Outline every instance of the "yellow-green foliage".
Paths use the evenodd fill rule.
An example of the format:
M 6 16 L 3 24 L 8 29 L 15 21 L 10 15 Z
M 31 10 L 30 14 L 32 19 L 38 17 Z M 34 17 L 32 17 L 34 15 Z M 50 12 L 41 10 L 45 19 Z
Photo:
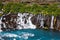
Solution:
M 0 4 L 0 10 L 2 10 L 3 5 L 1 1 Z
M 0 16 L 4 15 L 0 13 Z
M 57 16 L 59 13 L 60 15 L 60 8 L 56 7 L 59 5 L 57 4 L 44 5 L 32 4 L 30 5 L 22 3 L 7 3 L 9 4 L 5 4 L 3 7 L 4 11 L 2 12 L 6 13 L 10 12 L 15 13 L 21 12 L 22 13 L 26 12 L 34 14 L 38 14 L 43 13 L 41 14 L 47 15 L 45 14 Z

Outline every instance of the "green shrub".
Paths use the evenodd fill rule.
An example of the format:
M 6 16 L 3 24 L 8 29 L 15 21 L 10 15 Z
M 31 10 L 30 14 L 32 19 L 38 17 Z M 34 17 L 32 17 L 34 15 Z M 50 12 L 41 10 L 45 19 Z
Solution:
M 3 5 L 1 1 L 0 4 L 0 10 L 2 10 Z

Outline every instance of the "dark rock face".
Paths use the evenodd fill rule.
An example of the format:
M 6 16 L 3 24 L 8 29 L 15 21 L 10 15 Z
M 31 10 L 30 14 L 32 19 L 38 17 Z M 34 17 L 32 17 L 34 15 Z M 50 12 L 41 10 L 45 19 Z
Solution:
M 56 25 L 56 29 L 59 30 L 60 30 L 60 16 L 57 16 L 56 19 L 57 19 L 56 22 L 57 20 Z
M 41 24 L 40 21 L 41 23 L 41 18 L 43 18 L 44 23 L 44 27 L 50 27 L 51 22 L 50 24 L 51 21 L 51 16 L 46 15 L 45 17 L 40 14 L 41 15 L 36 15 L 31 18 L 32 23 L 38 27 L 36 28 L 39 28 Z M 38 16 L 39 16 L 39 17 L 38 18 Z
M 32 23 L 38 27 L 36 28 L 40 28 L 41 26 L 41 21 L 45 22 L 44 21 L 44 16 L 41 14 L 40 14 L 33 16 L 31 19 Z M 43 22 L 42 27 L 44 24 Z
M 35 15 L 33 15 L 33 16 L 29 14 L 27 16 L 26 13 L 24 17 L 22 13 L 23 18 L 22 16 L 22 19 L 26 18 L 25 19 L 24 24 L 28 23 L 27 22 L 28 17 L 29 19 L 29 15 L 32 16 L 31 19 L 32 24 L 36 25 L 36 28 L 41 28 L 48 27 L 46 28 L 50 29 L 51 25 L 52 16 L 48 15 L 45 15 L 45 16 L 41 14 Z M 10 29 L 16 29 L 17 27 L 17 15 L 15 14 L 8 14 L 10 15 L 6 15 L 2 17 L 2 25 L 1 25 L 3 29 L 4 27 L 3 31 L 5 28 Z M 57 30 L 60 30 L 60 16 L 56 16 L 58 17 L 54 17 L 53 22 L 53 28 Z M 21 15 L 20 16 L 21 18 Z M 5 24 L 5 25 L 4 26 L 4 24 Z
M 44 23 L 45 21 L 44 26 L 49 28 L 51 23 L 51 16 L 46 15 L 45 18 L 45 20 Z
M 14 15 L 11 14 L 3 16 L 2 21 L 3 23 L 5 23 L 5 27 L 6 26 L 5 28 L 15 28 L 17 27 L 16 24 L 17 15 Z M 2 28 L 4 28 L 4 26 L 4 24 L 3 25 L 2 23 Z
M 38 29 L 40 25 L 38 19 L 37 21 L 37 16 L 33 16 L 31 19 L 32 23 L 37 26 Z
M 50 29 L 51 25 L 52 16 L 48 15 L 44 15 L 46 16 L 39 14 L 37 15 L 36 15 L 31 18 L 32 23 L 35 25 L 36 25 L 37 28 L 42 28 L 46 27 Z M 56 27 L 56 22 L 54 25 L 54 19 L 53 22 L 53 29 L 55 25 Z M 43 25 L 41 22 L 43 21 Z M 43 17 L 43 20 L 42 19 Z M 42 25 L 44 26 L 41 26 Z

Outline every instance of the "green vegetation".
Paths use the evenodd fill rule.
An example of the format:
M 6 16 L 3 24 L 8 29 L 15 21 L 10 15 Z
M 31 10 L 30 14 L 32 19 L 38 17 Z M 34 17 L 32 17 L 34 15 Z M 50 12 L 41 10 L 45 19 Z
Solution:
M 0 2 L 0 11 L 1 11 L 3 6 L 2 2 Z
M 10 11 L 10 10 L 12 3 L 7 3 L 9 4 L 5 4 L 3 7 L 3 12 L 5 13 L 9 13 Z
M 50 15 L 54 15 L 55 16 L 60 15 L 60 8 L 56 7 L 59 5 L 57 4 L 44 5 L 34 4 L 29 5 L 31 4 L 21 3 L 14 3 L 10 2 L 12 3 L 8 3 L 3 6 L 3 10 L 4 8 L 3 12 L 5 13 L 9 13 L 9 12 L 13 13 L 17 13 L 19 12 L 23 13 L 26 12 L 34 14 L 38 14 L 43 13 L 41 14 L 48 15 L 46 14 Z M 1 5 L 0 8 L 1 9 L 2 9 Z

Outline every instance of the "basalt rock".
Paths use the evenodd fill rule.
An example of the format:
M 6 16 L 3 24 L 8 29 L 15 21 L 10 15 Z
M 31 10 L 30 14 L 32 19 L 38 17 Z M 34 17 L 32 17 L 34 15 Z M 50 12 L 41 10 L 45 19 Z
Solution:
M 17 15 L 13 15 L 13 14 L 5 15 L 2 17 L 2 21 L 3 23 L 2 23 L 2 28 L 13 28 L 13 29 L 16 28 L 17 26 L 16 26 L 16 18 L 17 18 Z M 4 27 L 4 26 L 6 26 Z M 5 24 L 5 25 L 4 25 Z
M 37 26 L 37 28 L 43 27 L 44 25 L 44 16 L 41 14 L 40 14 L 33 16 L 31 19 L 32 23 Z M 42 23 L 42 24 L 41 25 L 41 23 Z
M 33 28 L 35 28 L 33 29 L 38 28 L 43 28 L 47 29 L 45 28 L 49 29 L 53 29 L 60 30 L 60 16 L 54 17 L 55 16 L 45 15 L 39 14 L 35 15 L 27 13 L 22 13 L 24 14 L 19 13 L 18 15 L 16 14 L 10 14 L 2 16 L 2 24 L 1 25 L 3 30 L 8 29 L 8 30 L 11 29 L 17 29 L 21 28 L 23 29 L 26 28 L 24 29 L 30 28 L 28 29 Z
M 56 17 L 57 21 L 56 19 L 57 23 L 56 24 L 56 29 L 59 30 L 60 30 L 60 16 L 58 16 Z
M 45 17 L 44 26 L 49 28 L 51 23 L 50 24 L 51 20 L 51 16 L 47 15 Z

